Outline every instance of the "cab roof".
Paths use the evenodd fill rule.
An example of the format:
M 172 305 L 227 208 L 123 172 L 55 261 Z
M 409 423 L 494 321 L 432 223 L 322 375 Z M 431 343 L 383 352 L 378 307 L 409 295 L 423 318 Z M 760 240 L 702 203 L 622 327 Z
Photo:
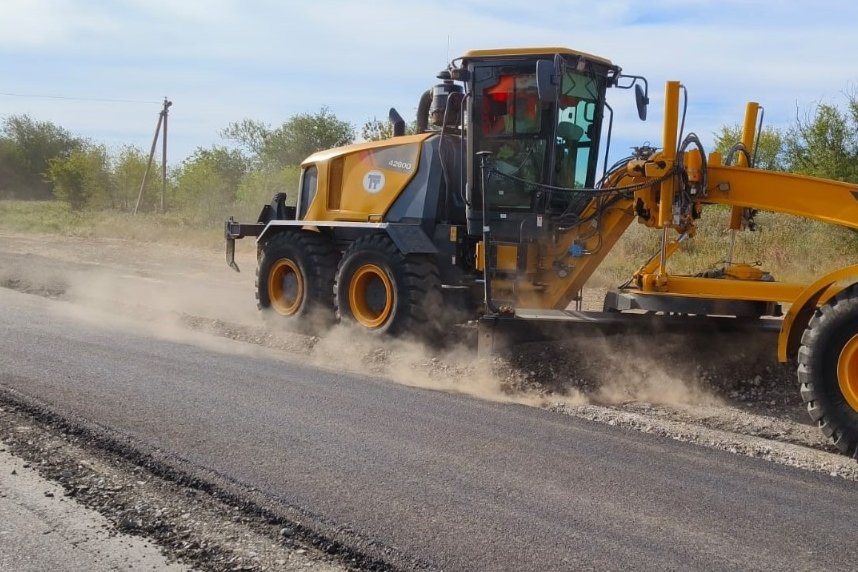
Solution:
M 461 57 L 465 60 L 475 58 L 513 56 L 538 56 L 559 54 L 563 55 L 578 56 L 594 62 L 603 64 L 607 66 L 614 66 L 610 60 L 594 55 L 588 53 L 560 47 L 532 47 L 530 48 L 508 48 L 469 50 Z

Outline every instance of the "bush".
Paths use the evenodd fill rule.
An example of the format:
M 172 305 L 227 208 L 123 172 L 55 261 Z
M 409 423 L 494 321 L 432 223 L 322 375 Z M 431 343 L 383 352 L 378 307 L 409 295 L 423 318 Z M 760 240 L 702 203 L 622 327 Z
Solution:
M 54 196 L 69 205 L 72 210 L 80 210 L 88 206 L 103 208 L 109 204 L 112 191 L 111 172 L 109 160 L 106 150 L 103 146 L 94 146 L 72 152 L 67 158 L 55 158 L 50 160 L 46 177 L 54 184 Z
M 223 220 L 235 201 L 239 185 L 247 170 L 247 161 L 239 151 L 218 147 L 207 149 L 199 149 L 181 165 L 175 175 L 175 185 L 172 193 L 173 209 L 181 212 L 188 221 L 195 223 L 210 223 Z

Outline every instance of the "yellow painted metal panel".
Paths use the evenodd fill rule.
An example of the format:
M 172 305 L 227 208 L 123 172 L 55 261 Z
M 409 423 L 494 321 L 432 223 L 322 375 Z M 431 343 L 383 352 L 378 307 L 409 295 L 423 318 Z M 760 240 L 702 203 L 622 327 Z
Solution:
M 485 267 L 485 256 L 484 241 L 478 241 L 475 247 L 475 269 L 480 272 L 484 271 Z
M 858 229 L 858 185 L 786 173 L 728 166 L 709 166 L 709 195 L 700 200 L 705 203 L 733 205 L 796 215 Z
M 807 285 L 788 283 L 774 282 L 676 276 L 667 276 L 663 286 L 656 291 L 653 286 L 654 282 L 646 279 L 654 275 L 644 275 L 643 280 L 643 293 L 659 293 L 693 297 L 757 301 L 793 302 L 805 289 Z
M 304 220 L 326 220 L 357 221 L 380 220 L 415 175 L 419 166 L 421 146 L 423 139 L 414 137 L 408 138 L 403 137 L 372 144 L 341 148 L 337 153 L 327 152 L 314 155 L 317 159 L 319 192 L 307 212 Z
M 424 133 L 422 134 L 412 135 L 397 137 L 390 139 L 379 141 L 360 143 L 320 151 L 309 156 L 302 162 L 302 166 L 307 164 L 311 164 L 326 161 L 332 158 L 370 149 L 375 149 L 400 144 L 421 143 L 433 136 L 438 135 L 435 133 Z
M 343 192 L 340 209 L 346 217 L 348 211 L 363 214 L 364 221 L 369 214 L 383 215 L 413 177 L 418 167 L 420 145 L 416 142 L 400 145 L 368 149 L 352 153 L 345 157 L 345 165 L 343 173 Z
M 746 106 L 741 142 L 748 154 L 753 152 L 757 119 L 760 105 L 755 102 L 748 102 Z M 736 206 L 732 206 L 729 225 L 730 229 L 735 231 L 742 230 L 743 224 L 743 215 L 744 207 Z M 747 154 L 739 152 L 736 159 L 736 165 L 740 167 L 750 167 Z
M 340 209 L 341 200 L 343 189 L 343 177 L 344 161 L 342 157 L 331 159 L 329 166 L 328 177 L 328 201 L 327 208 L 331 210 L 336 210 Z
M 496 245 L 496 267 L 501 270 L 512 271 L 516 270 L 517 268 L 518 247 L 515 245 Z
M 501 244 L 494 247 L 493 267 L 497 269 L 507 271 L 514 271 L 517 269 L 518 245 L 507 245 Z M 479 271 L 483 271 L 485 266 L 485 250 L 483 241 L 479 241 L 476 245 L 476 251 L 475 268 Z
M 666 85 L 663 132 L 663 159 L 670 168 L 675 160 L 677 147 L 679 98 L 680 83 L 676 81 L 668 81 Z M 658 220 L 658 226 L 663 227 L 670 225 L 672 220 L 674 188 L 675 182 L 673 178 L 669 178 L 661 183 L 661 192 L 659 201 Z
M 756 136 L 756 131 L 757 119 L 760 106 L 755 102 L 747 102 L 742 133 L 742 138 L 741 142 L 748 154 L 753 153 L 754 143 Z M 736 165 L 742 167 L 747 167 L 751 166 L 748 162 L 747 158 L 744 153 L 739 153 L 737 159 Z
M 825 303 L 843 288 L 834 286 L 841 282 L 854 283 L 858 278 L 858 265 L 852 265 L 827 274 L 805 288 L 795 300 L 784 317 L 778 341 L 778 360 L 785 363 L 797 350 L 801 335 L 817 305 Z

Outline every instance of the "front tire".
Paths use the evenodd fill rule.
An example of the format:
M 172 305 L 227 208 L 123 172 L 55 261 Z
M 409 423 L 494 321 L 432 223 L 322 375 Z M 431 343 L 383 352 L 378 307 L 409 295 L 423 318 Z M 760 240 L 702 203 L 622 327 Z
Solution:
M 807 404 L 809 414 L 840 451 L 849 455 L 858 456 L 858 286 L 853 286 L 841 292 L 826 304 L 817 309 L 802 337 L 799 353 L 798 377 L 801 384 L 801 396 Z
M 334 279 L 337 257 L 335 250 L 329 240 L 320 234 L 301 230 L 289 230 L 272 237 L 261 249 L 257 269 L 257 305 L 266 319 L 295 331 L 310 333 L 330 324 L 333 320 L 334 312 L 330 294 Z
M 344 255 L 339 265 L 334 288 L 334 297 L 339 319 L 343 322 L 356 324 L 373 334 L 410 335 L 416 337 L 430 337 L 437 332 L 438 317 L 442 310 L 441 283 L 437 264 L 427 255 L 403 255 L 387 235 L 375 234 L 362 237 L 354 242 Z

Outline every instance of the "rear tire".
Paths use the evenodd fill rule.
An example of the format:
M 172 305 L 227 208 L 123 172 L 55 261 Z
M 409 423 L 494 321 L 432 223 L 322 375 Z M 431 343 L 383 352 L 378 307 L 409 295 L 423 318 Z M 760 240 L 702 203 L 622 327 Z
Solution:
M 304 333 L 313 333 L 331 324 L 335 315 L 330 294 L 333 284 L 337 258 L 337 254 L 329 240 L 320 234 L 301 230 L 289 230 L 276 235 L 261 247 L 257 268 L 256 285 L 257 306 L 263 313 L 263 317 L 271 323 Z
M 858 456 L 858 286 L 853 286 L 841 292 L 826 304 L 817 309 L 802 337 L 799 353 L 798 377 L 801 384 L 801 396 L 807 404 L 809 414 L 823 432 L 830 437 L 839 450 L 849 455 Z
M 339 265 L 334 287 L 334 298 L 338 317 L 342 322 L 356 324 L 373 334 L 410 335 L 423 338 L 432 337 L 437 333 L 440 315 L 443 310 L 440 275 L 436 263 L 427 255 L 403 255 L 387 235 L 375 234 L 362 237 L 355 241 L 345 253 Z

